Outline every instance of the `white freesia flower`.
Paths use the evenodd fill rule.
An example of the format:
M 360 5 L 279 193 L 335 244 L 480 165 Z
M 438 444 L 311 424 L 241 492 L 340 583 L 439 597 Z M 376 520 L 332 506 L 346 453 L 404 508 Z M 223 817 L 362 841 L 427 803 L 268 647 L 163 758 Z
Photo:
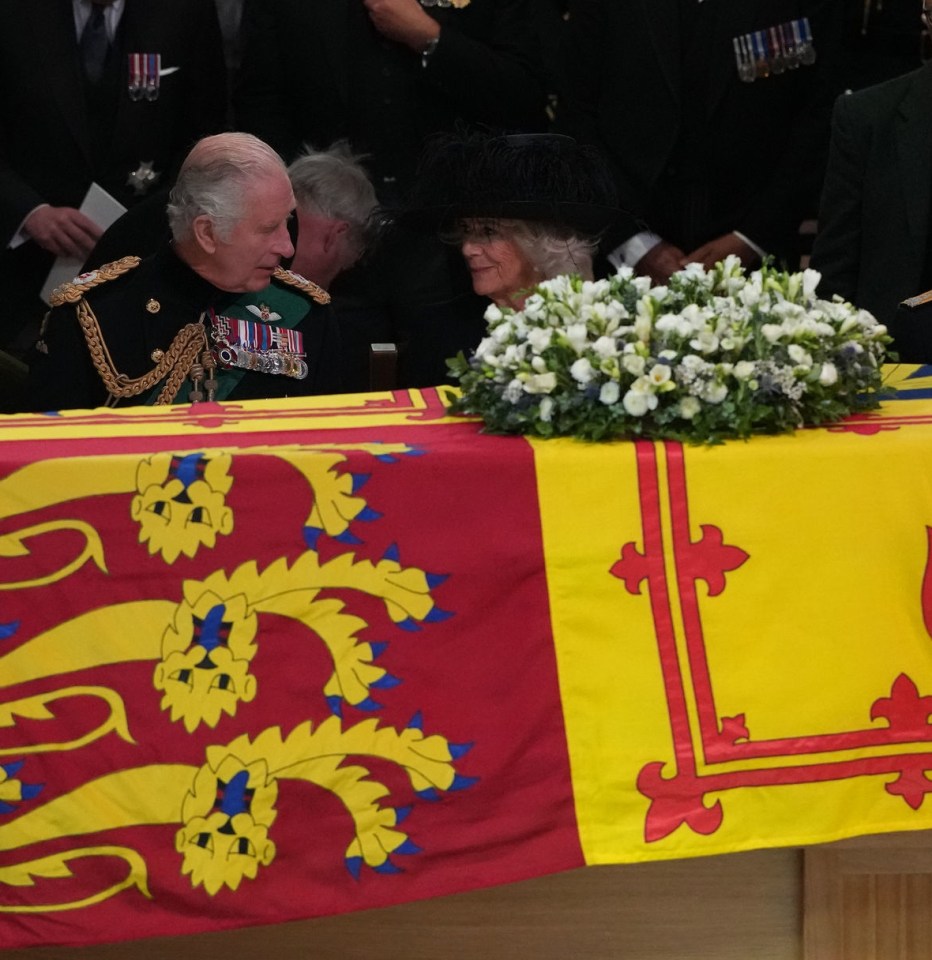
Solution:
M 670 382 L 673 373 L 669 365 L 657 363 L 651 368 L 648 374 L 648 378 L 653 387 L 657 387 Z
M 587 346 L 588 338 L 588 331 L 585 323 L 571 323 L 565 327 L 564 334 L 571 347 L 578 353 L 583 352 Z
M 554 407 L 553 400 L 550 396 L 545 396 L 540 400 L 539 411 L 542 422 L 548 423 L 552 421 L 553 405 Z
M 497 343 L 502 344 L 506 342 L 512 336 L 513 330 L 511 323 L 505 320 L 493 328 L 491 332 L 491 336 Z
M 756 367 L 754 362 L 744 360 L 735 364 L 732 372 L 736 379 L 741 380 L 749 380 L 755 373 Z
M 701 353 L 706 354 L 714 353 L 719 348 L 719 339 L 712 331 L 704 330 L 698 333 L 690 342 L 691 347 Z

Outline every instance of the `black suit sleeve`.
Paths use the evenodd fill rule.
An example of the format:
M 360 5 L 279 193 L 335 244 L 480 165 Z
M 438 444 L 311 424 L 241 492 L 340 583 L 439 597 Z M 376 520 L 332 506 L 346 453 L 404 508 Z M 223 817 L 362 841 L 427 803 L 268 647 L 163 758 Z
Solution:
M 424 81 L 441 90 L 462 116 L 507 129 L 541 130 L 545 123 L 546 87 L 541 60 L 540 39 L 530 0 L 499 0 L 493 6 L 491 34 L 480 40 L 457 30 L 453 16 L 443 22 L 439 45 L 424 69 Z
M 849 97 L 843 94 L 837 101 L 833 112 L 829 155 L 820 205 L 818 233 L 812 250 L 811 265 L 823 274 L 819 290 L 822 297 L 837 294 L 850 301 L 856 300 L 860 265 L 862 206 L 866 149 L 858 132 Z

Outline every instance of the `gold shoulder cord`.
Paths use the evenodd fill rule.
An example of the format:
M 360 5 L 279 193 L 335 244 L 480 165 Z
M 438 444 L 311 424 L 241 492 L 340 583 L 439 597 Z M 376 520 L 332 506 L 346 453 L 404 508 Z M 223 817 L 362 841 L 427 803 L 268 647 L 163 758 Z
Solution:
M 276 279 L 302 290 L 318 303 L 324 305 L 330 303 L 331 297 L 322 287 L 298 274 L 278 266 L 272 274 Z
M 106 405 L 113 406 L 119 399 L 136 396 L 152 388 L 166 376 L 166 382 L 155 401 L 156 405 L 171 405 L 192 368 L 208 349 L 206 334 L 203 322 L 192 323 L 185 326 L 176 334 L 168 348 L 155 366 L 142 377 L 131 379 L 116 370 L 101 333 L 98 321 L 86 300 L 80 300 L 77 305 L 77 317 L 82 329 L 92 361 L 110 396 Z
M 76 304 L 76 312 L 92 361 L 110 396 L 106 405 L 113 406 L 120 399 L 136 396 L 152 388 L 161 380 L 167 377 L 165 384 L 154 402 L 158 405 L 166 405 L 173 402 L 185 379 L 194 370 L 202 377 L 204 366 L 214 367 L 209 355 L 203 315 L 199 322 L 186 325 L 174 337 L 168 349 L 150 371 L 141 377 L 132 379 L 117 371 L 104 341 L 97 318 L 84 296 L 87 291 L 100 284 L 115 279 L 140 264 L 140 257 L 129 256 L 102 266 L 58 287 L 53 292 L 49 303 L 54 307 L 69 303 Z M 200 358 L 202 366 L 197 366 Z

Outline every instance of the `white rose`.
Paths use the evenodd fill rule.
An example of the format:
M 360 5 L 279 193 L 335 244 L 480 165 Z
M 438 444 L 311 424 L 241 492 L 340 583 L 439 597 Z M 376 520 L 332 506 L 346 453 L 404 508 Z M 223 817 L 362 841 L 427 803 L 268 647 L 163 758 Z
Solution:
M 593 350 L 600 358 L 605 359 L 619 355 L 616 342 L 613 337 L 603 336 L 597 339 L 593 345 Z
M 573 363 L 570 368 L 570 374 L 577 382 L 583 385 L 590 383 L 596 375 L 595 371 L 587 358 L 580 358 Z
M 651 395 L 640 391 L 628 390 L 625 395 L 622 402 L 625 409 L 628 414 L 635 417 L 639 417 L 643 416 L 647 413 L 649 406 L 649 400 Z
M 634 353 L 625 353 L 622 359 L 622 365 L 627 373 L 633 376 L 638 377 L 643 374 L 645 366 L 645 359 L 639 355 Z
M 811 367 L 813 361 L 811 355 L 801 346 L 797 344 L 790 344 L 787 349 L 788 354 L 791 360 L 799 366 L 807 367 Z
M 830 386 L 836 383 L 838 379 L 838 370 L 832 362 L 827 362 L 822 365 L 819 377 L 820 384 L 824 386 Z
M 700 411 L 701 407 L 700 401 L 695 396 L 686 396 L 681 399 L 679 405 L 679 413 L 682 418 L 689 420 L 693 419 Z
M 557 382 L 555 373 L 551 372 L 547 373 L 535 374 L 528 376 L 524 384 L 524 391 L 530 394 L 549 394 L 555 389 Z
M 599 401 L 605 405 L 611 405 L 618 401 L 620 394 L 620 387 L 617 381 L 612 380 L 603 384 L 600 390 Z
M 528 331 L 527 338 L 528 342 L 535 353 L 541 353 L 551 345 L 553 330 L 549 328 L 533 328 Z
M 726 399 L 728 392 L 727 387 L 723 384 L 712 382 L 706 384 L 702 391 L 702 396 L 709 404 L 718 404 L 722 402 Z

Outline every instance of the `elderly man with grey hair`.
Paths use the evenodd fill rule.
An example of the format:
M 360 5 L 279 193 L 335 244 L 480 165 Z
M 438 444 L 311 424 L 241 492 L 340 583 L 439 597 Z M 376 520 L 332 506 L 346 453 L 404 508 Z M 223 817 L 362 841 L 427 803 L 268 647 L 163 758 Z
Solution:
M 296 200 L 297 235 L 296 250 L 291 269 L 328 288 L 338 275 L 356 264 L 372 241 L 375 230 L 377 203 L 374 187 L 358 156 L 352 153 L 346 141 L 338 141 L 327 149 L 318 151 L 308 148 L 287 168 Z
M 129 255 L 90 271 L 57 289 L 30 374 L 22 410 L 45 410 L 112 405 L 262 398 L 338 391 L 341 360 L 332 316 L 324 307 L 330 298 L 320 286 L 280 266 L 295 253 L 288 227 L 295 207 L 294 191 L 282 159 L 265 143 L 246 133 L 225 133 L 199 140 L 186 158 L 170 195 L 167 211 L 172 240 L 144 259 Z

